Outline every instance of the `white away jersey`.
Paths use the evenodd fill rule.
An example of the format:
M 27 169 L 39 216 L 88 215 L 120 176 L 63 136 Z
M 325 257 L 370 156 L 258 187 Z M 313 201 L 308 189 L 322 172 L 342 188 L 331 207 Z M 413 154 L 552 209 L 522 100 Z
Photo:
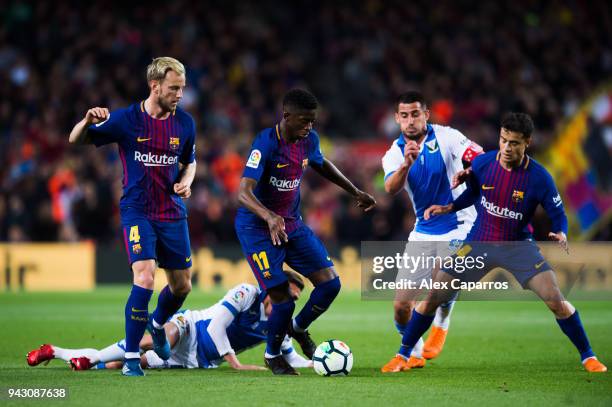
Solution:
M 423 217 L 424 211 L 431 205 L 445 205 L 450 203 L 466 189 L 464 184 L 451 191 L 452 176 L 463 169 L 462 158 L 470 162 L 472 158 L 471 142 L 459 131 L 450 127 L 427 124 L 427 133 L 420 147 L 420 151 L 417 159 L 410 168 L 404 187 L 410 197 L 417 218 L 415 230 L 420 233 L 432 235 L 440 235 L 450 232 L 462 224 L 473 224 L 476 214 L 473 206 L 454 213 L 436 216 L 426 221 Z M 385 175 L 385 180 L 395 172 L 404 163 L 404 148 L 407 142 L 401 133 L 382 158 L 382 163 Z

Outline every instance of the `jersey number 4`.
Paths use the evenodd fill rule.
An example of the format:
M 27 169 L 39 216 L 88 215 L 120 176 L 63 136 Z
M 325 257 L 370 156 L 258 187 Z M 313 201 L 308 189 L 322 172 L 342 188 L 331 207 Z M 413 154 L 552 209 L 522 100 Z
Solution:
M 253 260 L 256 262 L 258 266 L 261 271 L 267 270 L 270 268 L 269 263 L 266 252 L 262 251 L 258 253 L 253 253 L 252 256 Z
M 130 242 L 138 243 L 140 240 L 139 230 L 137 225 L 135 226 L 133 226 L 130 228 L 129 239 Z

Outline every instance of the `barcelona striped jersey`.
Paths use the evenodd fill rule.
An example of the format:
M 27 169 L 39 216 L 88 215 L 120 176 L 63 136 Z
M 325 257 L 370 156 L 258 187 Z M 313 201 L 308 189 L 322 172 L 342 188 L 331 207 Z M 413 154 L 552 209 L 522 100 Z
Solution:
M 173 192 L 173 184 L 179 180 L 179 163 L 186 165 L 195 161 L 195 124 L 193 118 L 179 107 L 167 118 L 161 121 L 152 117 L 145 111 L 144 101 L 132 105 L 127 108 L 112 111 L 108 119 L 101 123 L 88 127 L 88 133 L 96 146 L 117 142 L 119 154 L 123 167 L 123 193 L 120 203 L 120 209 L 134 208 L 143 212 L 147 218 L 160 221 L 169 221 L 187 218 L 186 208 L 181 198 Z
M 526 228 L 532 218 L 538 205 L 542 205 L 552 223 L 552 231 L 556 233 L 561 231 L 567 234 L 567 220 L 560 195 L 551 176 L 545 168 L 526 154 L 519 167 L 508 170 L 500 165 L 500 152 L 496 150 L 476 157 L 472 163 L 472 173 L 466 191 L 454 201 L 455 210 L 474 204 L 477 212 L 476 220 L 467 238 L 472 241 L 512 241 L 529 239 L 531 235 Z
M 281 136 L 280 125 L 265 129 L 258 134 L 254 141 L 242 176 L 255 179 L 257 184 L 254 190 L 254 195 L 265 207 L 284 218 L 287 233 L 296 230 L 303 224 L 299 209 L 300 199 L 300 186 L 304 172 L 308 165 L 323 165 L 323 158 L 319 144 L 319 137 L 315 130 L 311 130 L 307 137 L 298 139 L 295 143 L 289 143 Z M 267 224 L 256 215 L 244 207 L 239 207 L 235 221 L 236 227 L 246 227 L 259 228 L 267 230 Z

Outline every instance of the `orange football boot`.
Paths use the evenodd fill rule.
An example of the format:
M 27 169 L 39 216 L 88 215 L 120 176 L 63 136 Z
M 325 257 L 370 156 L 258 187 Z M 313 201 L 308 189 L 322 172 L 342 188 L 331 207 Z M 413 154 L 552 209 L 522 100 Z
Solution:
M 589 372 L 606 372 L 608 368 L 595 357 L 591 357 L 586 359 L 583 363 L 585 369 Z
M 411 355 L 407 362 L 409 368 L 421 368 L 425 367 L 426 360 L 423 357 L 419 358 L 412 356 Z
M 394 373 L 408 370 L 411 368 L 408 363 L 408 360 L 398 354 L 392 358 L 388 363 L 381 368 L 381 372 L 386 373 Z
M 425 359 L 433 359 L 437 357 L 441 352 L 444 346 L 448 330 L 435 326 L 433 326 L 430 333 L 425 341 L 423 349 L 422 354 Z

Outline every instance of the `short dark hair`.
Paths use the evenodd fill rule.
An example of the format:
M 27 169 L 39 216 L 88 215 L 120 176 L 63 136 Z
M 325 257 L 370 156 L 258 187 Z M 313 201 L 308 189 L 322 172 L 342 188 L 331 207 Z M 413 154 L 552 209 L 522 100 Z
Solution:
M 318 102 L 315 96 L 306 90 L 295 88 L 286 93 L 283 99 L 283 108 L 291 107 L 296 109 L 303 110 L 315 110 L 318 106 Z
M 302 278 L 301 275 L 293 271 L 289 270 L 283 270 L 283 271 L 286 275 L 289 282 L 294 284 L 301 290 L 303 290 L 305 286 Z
M 417 91 L 408 91 L 403 93 L 398 96 L 396 106 L 396 111 L 400 104 L 406 104 L 418 102 L 421 104 L 422 108 L 427 109 L 427 104 L 424 96 L 421 92 Z
M 501 127 L 509 131 L 520 133 L 522 134 L 524 138 L 530 138 L 534 130 L 534 124 L 531 118 L 528 114 L 524 113 L 516 112 L 509 112 L 503 115 L 501 123 Z

